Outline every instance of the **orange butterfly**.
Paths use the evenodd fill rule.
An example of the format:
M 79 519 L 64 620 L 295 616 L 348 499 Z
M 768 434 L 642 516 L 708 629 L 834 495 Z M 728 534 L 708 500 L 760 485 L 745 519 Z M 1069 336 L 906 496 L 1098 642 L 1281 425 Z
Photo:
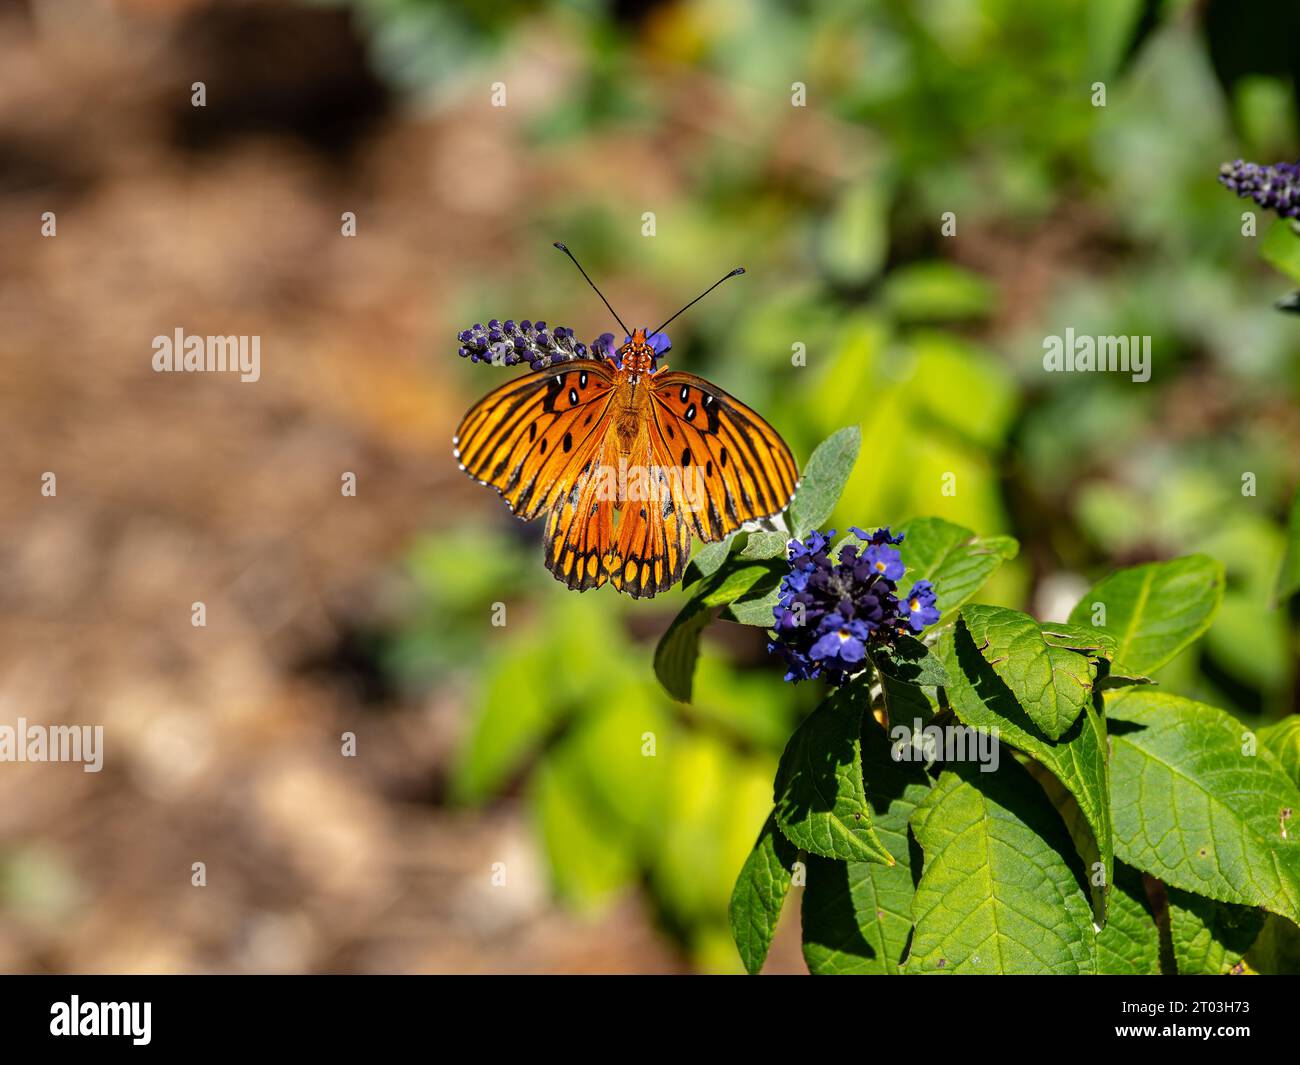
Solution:
M 793 453 L 774 429 L 752 410 L 697 375 L 654 368 L 663 329 L 676 315 L 654 332 L 637 329 L 615 353 L 599 348 L 588 358 L 582 345 L 554 344 L 540 323 L 521 323 L 532 337 L 539 332 L 553 354 L 534 361 L 541 368 L 491 391 L 464 416 L 452 444 L 462 471 L 496 490 L 519 519 L 529 521 L 545 513 L 545 563 L 558 580 L 579 591 L 609 583 L 634 597 L 650 597 L 681 580 L 689 558 L 692 532 L 704 542 L 717 542 L 744 525 L 774 517 L 786 508 L 799 484 Z M 742 269 L 728 274 L 679 313 Z M 555 339 L 572 338 L 571 330 L 554 330 Z M 556 243 L 583 271 L 566 246 Z

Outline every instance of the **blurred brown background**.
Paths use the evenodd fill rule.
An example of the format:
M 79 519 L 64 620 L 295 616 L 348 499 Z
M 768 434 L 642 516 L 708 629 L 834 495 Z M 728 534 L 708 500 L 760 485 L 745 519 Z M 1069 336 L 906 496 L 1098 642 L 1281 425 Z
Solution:
M 497 165 L 510 123 L 487 132 L 474 108 L 430 119 L 400 109 L 369 68 L 350 12 L 286 4 L 117 3 L 0 6 L 0 512 L 4 516 L 0 635 L 0 720 L 105 725 L 106 766 L 7 764 L 0 768 L 0 971 L 256 972 L 672 969 L 679 964 L 630 903 L 604 920 L 619 932 L 557 912 L 539 870 L 488 890 L 491 861 L 539 862 L 514 804 L 472 815 L 437 810 L 442 772 L 458 730 L 453 693 L 401 700 L 352 660 L 353 629 L 384 610 L 392 558 L 417 528 L 446 521 L 467 505 L 490 506 L 448 461 L 449 437 L 465 402 L 442 374 L 455 328 L 438 296 L 453 275 L 510 251 L 512 211 L 546 175 Z M 246 385 L 229 375 L 153 373 L 151 339 L 181 326 L 188 332 L 262 336 L 262 380 Z M 363 758 L 339 757 L 342 732 L 355 731 Z M 342 211 L 359 215 L 357 238 L 340 236 Z M 207 108 L 190 107 L 190 84 L 206 82 Z M 192 862 L 206 862 L 208 887 L 190 886 Z M 358 497 L 340 496 L 343 472 L 357 473 Z M 56 212 L 57 238 L 41 237 L 42 212 Z M 57 473 L 57 497 L 39 495 L 43 472 Z M 206 603 L 207 627 L 190 625 L 191 602 Z

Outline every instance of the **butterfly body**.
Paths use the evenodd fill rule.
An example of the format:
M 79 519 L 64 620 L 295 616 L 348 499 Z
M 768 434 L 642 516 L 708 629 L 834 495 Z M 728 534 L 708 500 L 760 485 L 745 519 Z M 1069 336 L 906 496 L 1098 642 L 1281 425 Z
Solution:
M 680 581 L 689 558 L 691 535 L 712 543 L 748 523 L 776 516 L 787 506 L 797 487 L 797 467 L 787 445 L 759 415 L 701 377 L 654 367 L 656 351 L 638 329 L 611 359 L 579 358 L 520 377 L 491 392 L 467 413 L 454 439 L 455 455 L 468 475 L 496 490 L 519 519 L 528 520 L 546 514 L 545 563 L 566 586 L 580 591 L 607 583 L 635 597 L 652 596 Z

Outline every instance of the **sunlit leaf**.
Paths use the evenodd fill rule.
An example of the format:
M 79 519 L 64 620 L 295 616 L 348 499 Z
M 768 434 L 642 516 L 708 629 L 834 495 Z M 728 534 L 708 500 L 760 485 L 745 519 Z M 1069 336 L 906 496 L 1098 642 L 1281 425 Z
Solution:
M 1294 282 L 1300 283 L 1300 235 L 1296 231 L 1292 222 L 1285 219 L 1279 219 L 1274 222 L 1260 243 L 1259 251 L 1262 258 Z
M 861 443 L 861 430 L 856 425 L 845 427 L 832 434 L 815 449 L 803 470 L 800 485 L 789 508 L 794 539 L 803 539 L 812 530 L 820 528 L 831 515 L 857 458 Z
M 1059 645 L 1050 628 L 1017 611 L 981 604 L 973 604 L 962 608 L 961 619 L 977 651 L 1009 689 L 1032 722 L 1052 741 L 1056 741 L 1074 724 L 1083 708 L 1091 701 L 1096 670 L 1095 661 L 1086 654 Z
M 1004 561 L 1014 558 L 1018 551 L 1018 543 L 1011 537 L 978 537 L 968 529 L 939 518 L 920 518 L 907 522 L 895 531 L 905 535 L 898 549 L 906 568 L 904 583 L 908 585 L 916 580 L 927 579 L 933 583 L 941 616 L 939 626 L 952 621 L 957 609 L 973 597 Z
M 1069 621 L 1080 626 L 1090 626 L 1104 607 L 1104 622 L 1095 627 L 1107 629 L 1116 639 L 1114 659 L 1117 670 L 1133 670 L 1148 675 L 1168 662 L 1207 630 L 1222 600 L 1225 580 L 1223 564 L 1201 554 L 1168 561 L 1144 564 L 1117 571 L 1096 584 L 1072 610 Z
M 1172 886 L 1219 901 L 1261 907 L 1295 920 L 1300 913 L 1300 834 L 1294 827 L 1295 811 L 1300 810 L 1300 791 L 1266 747 L 1251 753 L 1244 727 L 1221 710 L 1182 697 L 1145 688 L 1127 688 L 1107 696 L 1106 707 L 1112 751 L 1111 765 L 1116 856 Z
M 1091 974 L 1097 969 L 1096 945 L 1088 897 L 1075 872 L 1073 847 L 1060 820 L 1037 784 L 1014 759 L 1004 759 L 996 772 L 986 773 L 971 762 L 955 763 L 944 770 L 929 797 L 915 810 L 910 823 L 926 858 L 913 902 L 914 938 L 907 965 L 908 972 L 941 973 Z
M 1238 971 L 1243 958 L 1263 928 L 1265 913 L 1256 907 L 1236 906 L 1202 897 L 1170 886 L 1168 893 L 1170 935 L 1175 962 L 1179 975 L 1225 975 Z
M 1097 934 L 1098 972 L 1105 975 L 1160 975 L 1160 935 L 1155 916 L 1147 896 L 1140 873 L 1122 863 L 1116 863 L 1114 885 L 1110 896 L 1109 919 L 1105 928 Z
M 1104 886 L 1111 880 L 1114 849 L 1105 719 L 1087 702 L 1071 729 L 1054 741 L 1028 715 L 1014 694 L 980 652 L 964 622 L 941 639 L 937 650 L 946 668 L 948 680 L 944 690 L 952 710 L 964 724 L 988 733 L 1030 756 L 1052 774 L 1075 800 L 1093 841 L 1076 840 L 1076 845 L 1091 874 L 1094 860 L 1102 863 L 1102 891 L 1093 891 L 1098 924 L 1106 922 Z

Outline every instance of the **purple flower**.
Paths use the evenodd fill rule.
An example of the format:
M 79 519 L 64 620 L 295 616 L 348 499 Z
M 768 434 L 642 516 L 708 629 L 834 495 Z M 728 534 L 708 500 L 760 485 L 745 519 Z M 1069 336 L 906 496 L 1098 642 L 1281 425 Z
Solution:
M 862 557 L 872 570 L 892 581 L 897 581 L 903 576 L 905 569 L 899 552 L 892 547 L 873 543 L 862 553 Z
M 801 592 L 805 590 L 811 575 L 811 569 L 792 569 L 791 573 L 785 578 L 785 587 L 795 592 Z
M 548 327 L 546 321 L 491 319 L 486 326 L 477 322 L 470 328 L 457 333 L 459 355 L 473 362 L 488 362 L 509 366 L 526 363 L 534 370 L 541 370 L 556 364 L 577 359 L 595 359 L 618 358 L 614 333 L 603 333 L 589 346 L 576 341 L 574 331 L 562 326 Z M 657 333 L 647 339 L 657 359 L 670 349 L 671 343 L 666 334 Z
M 849 528 L 860 540 L 876 545 L 890 545 L 902 543 L 905 534 L 891 535 L 889 527 L 883 527 L 870 534 L 854 525 Z
M 596 357 L 601 358 L 610 358 L 614 357 L 616 350 L 614 334 L 606 332 L 597 337 L 593 342 L 591 346 L 592 350 Z
M 1300 217 L 1300 163 L 1295 164 L 1282 162 L 1271 165 L 1261 165 L 1240 160 L 1222 164 L 1218 180 L 1242 198 L 1249 197 L 1261 207 L 1276 212 L 1280 217 L 1293 218 Z
M 671 349 L 671 342 L 668 336 L 662 333 L 655 333 L 647 338 L 647 342 L 654 349 L 656 358 L 661 357 Z
M 810 570 L 815 556 L 824 553 L 830 541 L 836 534 L 836 530 L 832 529 L 825 534 L 815 530 L 811 532 L 805 541 L 790 540 L 787 548 L 788 558 L 794 568 Z M 797 568 L 794 563 L 800 563 Z
M 603 358 L 604 353 L 575 340 L 574 330 L 559 325 L 549 329 L 544 321 L 490 319 L 486 327 L 480 322 L 458 333 L 458 355 L 473 362 L 488 362 L 509 366 L 526 363 L 535 371 L 576 359 Z M 610 345 L 608 353 L 612 354 L 613 334 L 604 334 Z
M 907 621 L 913 632 L 919 632 L 927 626 L 939 621 L 940 613 L 936 605 L 936 595 L 929 580 L 921 580 L 916 582 L 899 607 L 899 616 Z
M 811 648 L 810 655 L 813 659 L 822 660 L 832 664 L 837 660 L 845 666 L 855 666 L 866 658 L 866 645 L 872 631 L 866 622 L 857 618 L 846 620 L 836 613 L 823 618 L 822 628 L 826 630 Z
M 900 554 L 891 546 L 903 540 L 885 528 L 869 534 L 854 527 L 854 534 L 866 547 L 845 544 L 833 560 L 829 553 L 835 532 L 814 531 L 801 541 L 791 541 L 788 546 L 789 572 L 782 579 L 774 612 L 773 638 L 768 645 L 769 652 L 779 655 L 787 665 L 786 681 L 823 677 L 833 684 L 841 684 L 863 669 L 872 644 L 888 644 L 900 633 L 919 630 L 937 618 L 930 582 L 916 582 L 916 608 L 906 608 L 899 601 L 895 585 L 905 572 Z

